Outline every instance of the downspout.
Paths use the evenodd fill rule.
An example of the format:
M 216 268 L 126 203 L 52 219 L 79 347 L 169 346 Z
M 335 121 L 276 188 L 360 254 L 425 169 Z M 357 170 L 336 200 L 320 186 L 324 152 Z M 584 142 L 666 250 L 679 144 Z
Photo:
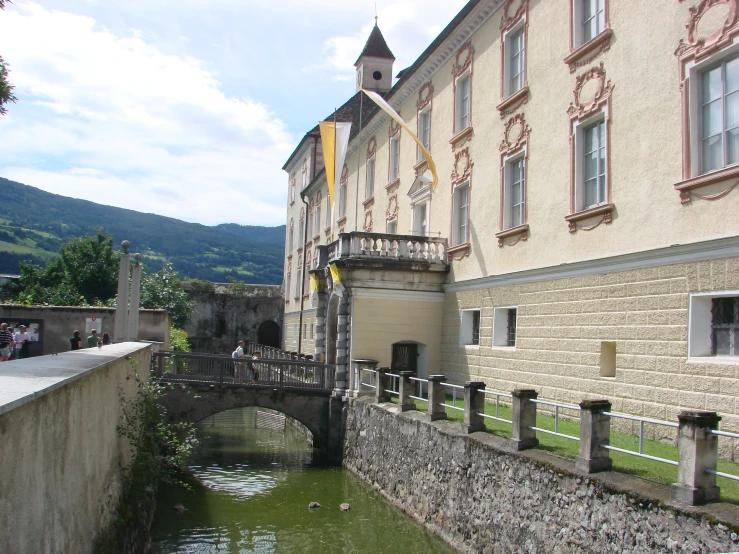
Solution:
M 300 194 L 301 201 L 305 204 L 305 216 L 304 233 L 302 245 L 303 251 L 303 264 L 301 276 L 301 283 L 299 324 L 298 335 L 298 353 L 301 353 L 302 343 L 302 335 L 303 319 L 305 278 L 306 266 L 307 250 L 306 248 L 308 232 L 308 211 L 309 205 L 302 190 Z

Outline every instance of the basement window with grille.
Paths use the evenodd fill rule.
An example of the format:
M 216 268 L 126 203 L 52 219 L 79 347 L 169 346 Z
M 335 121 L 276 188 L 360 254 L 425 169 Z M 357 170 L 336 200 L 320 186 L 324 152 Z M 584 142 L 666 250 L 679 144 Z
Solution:
M 713 361 L 726 361 L 734 364 L 739 358 L 739 291 L 720 292 L 691 294 L 690 299 L 688 349 L 690 358 L 709 358 Z
M 470 309 L 468 310 L 462 310 L 461 316 L 460 339 L 460 346 L 479 346 L 480 342 L 480 309 Z
M 516 344 L 517 312 L 517 307 L 503 307 L 495 308 L 494 312 L 493 329 L 493 347 L 504 348 L 515 348 Z

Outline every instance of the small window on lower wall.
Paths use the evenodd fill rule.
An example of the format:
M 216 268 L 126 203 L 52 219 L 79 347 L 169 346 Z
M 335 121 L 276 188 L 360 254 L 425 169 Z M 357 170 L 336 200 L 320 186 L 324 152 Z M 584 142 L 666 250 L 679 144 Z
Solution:
M 703 357 L 712 357 L 718 360 L 725 359 L 734 360 L 739 357 L 739 291 L 726 291 L 720 292 L 690 294 L 689 317 L 688 353 L 690 358 Z
M 616 377 L 616 342 L 610 342 L 604 341 L 601 342 L 600 365 L 600 377 Z
M 515 348 L 516 344 L 517 312 L 517 307 L 500 307 L 494 309 L 493 334 L 493 347 Z
M 460 339 L 460 346 L 478 346 L 480 342 L 480 309 L 470 309 L 468 310 L 462 310 L 461 316 Z

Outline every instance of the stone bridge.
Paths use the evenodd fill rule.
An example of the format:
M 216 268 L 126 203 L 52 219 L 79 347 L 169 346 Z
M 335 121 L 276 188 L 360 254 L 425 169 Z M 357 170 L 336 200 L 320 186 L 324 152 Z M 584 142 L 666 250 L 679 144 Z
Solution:
M 154 365 L 164 382 L 178 385 L 169 388 L 160 401 L 167 411 L 170 421 L 184 421 L 194 423 L 213 415 L 233 408 L 258 407 L 276 410 L 304 425 L 313 434 L 314 462 L 329 463 L 341 463 L 341 457 L 345 413 L 343 399 L 333 393 L 334 366 L 306 361 L 263 359 L 257 362 L 239 361 L 225 357 L 163 352 L 154 354 Z

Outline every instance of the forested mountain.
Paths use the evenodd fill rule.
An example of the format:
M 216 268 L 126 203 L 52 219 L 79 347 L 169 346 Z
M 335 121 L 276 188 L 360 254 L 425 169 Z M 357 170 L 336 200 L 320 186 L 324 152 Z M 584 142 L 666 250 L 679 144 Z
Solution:
M 165 260 L 172 262 L 176 270 L 184 277 L 224 282 L 230 277 L 249 283 L 262 284 L 280 284 L 282 280 L 285 227 L 264 227 L 224 224 L 212 227 L 186 222 L 172 218 L 103 205 L 50 193 L 0 177 L 0 273 L 18 273 L 20 260 L 30 260 L 41 263 L 55 254 L 64 240 L 89 233 L 100 226 L 112 234 L 116 245 L 126 238 L 132 243 L 132 251 L 143 253 L 146 266 L 157 271 Z

